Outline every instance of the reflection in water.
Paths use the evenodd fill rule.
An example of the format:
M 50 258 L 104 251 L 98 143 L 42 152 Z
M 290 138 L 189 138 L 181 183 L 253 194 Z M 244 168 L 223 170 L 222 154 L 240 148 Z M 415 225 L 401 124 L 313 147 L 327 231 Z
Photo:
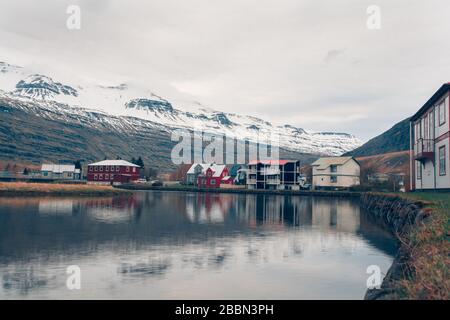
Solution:
M 365 291 L 367 265 L 378 264 L 385 272 L 392 261 L 395 248 L 390 235 L 377 228 L 361 210 L 358 203 L 345 199 L 282 196 L 186 193 L 139 192 L 130 197 L 94 198 L 0 198 L 0 298 L 135 298 L 172 299 L 193 298 L 235 298 L 258 299 L 282 298 L 291 299 L 314 298 L 362 298 Z M 70 291 L 65 288 L 67 265 L 79 265 L 82 271 L 82 291 Z

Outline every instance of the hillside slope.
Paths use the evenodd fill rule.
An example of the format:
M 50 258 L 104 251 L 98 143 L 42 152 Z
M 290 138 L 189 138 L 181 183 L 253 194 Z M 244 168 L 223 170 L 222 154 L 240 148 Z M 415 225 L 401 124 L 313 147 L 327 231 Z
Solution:
M 409 149 L 409 118 L 408 118 L 400 122 L 395 125 L 390 129 L 376 137 L 370 140 L 366 143 L 350 152 L 345 153 L 344 155 L 359 157 L 369 156 L 382 154 L 400 151 L 404 151 Z

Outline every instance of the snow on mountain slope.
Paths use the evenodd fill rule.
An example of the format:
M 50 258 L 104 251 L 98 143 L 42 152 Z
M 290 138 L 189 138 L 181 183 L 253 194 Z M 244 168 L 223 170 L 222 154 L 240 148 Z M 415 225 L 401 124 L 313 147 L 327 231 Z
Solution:
M 48 117 L 56 117 L 74 122 L 78 119 L 91 119 L 87 125 L 94 126 L 100 126 L 105 125 L 116 126 L 115 130 L 125 130 L 132 131 L 141 127 L 155 127 L 169 131 L 175 128 L 183 128 L 201 130 L 215 134 L 224 134 L 229 137 L 246 138 L 252 141 L 257 141 L 258 136 L 274 134 L 279 135 L 281 147 L 299 152 L 326 155 L 340 155 L 356 148 L 361 145 L 361 141 L 352 135 L 343 133 L 314 132 L 295 127 L 290 125 L 276 126 L 267 121 L 255 117 L 217 111 L 204 106 L 197 102 L 173 106 L 178 102 L 172 102 L 150 91 L 128 83 L 123 83 L 116 85 L 93 84 L 84 82 L 75 86 L 60 83 L 47 76 L 28 72 L 23 68 L 0 62 L 0 90 L 3 90 L 2 96 L 8 99 L 17 101 L 17 105 L 26 108 L 32 107 L 36 113 L 38 105 L 43 116 Z

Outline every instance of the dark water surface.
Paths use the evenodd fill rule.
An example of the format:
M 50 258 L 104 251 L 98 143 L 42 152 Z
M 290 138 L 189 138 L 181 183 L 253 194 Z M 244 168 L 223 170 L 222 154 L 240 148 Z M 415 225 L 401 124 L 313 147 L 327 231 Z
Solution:
M 396 250 L 394 241 L 389 234 L 376 226 L 362 210 L 357 201 L 345 199 L 263 195 L 207 194 L 168 192 L 137 192 L 131 197 L 91 198 L 0 198 L 0 299 L 233 299 L 362 299 L 366 290 L 367 270 L 368 265 L 378 265 L 384 274 L 391 264 Z M 81 271 L 81 290 L 68 290 L 67 285 L 67 266 L 78 265 Z

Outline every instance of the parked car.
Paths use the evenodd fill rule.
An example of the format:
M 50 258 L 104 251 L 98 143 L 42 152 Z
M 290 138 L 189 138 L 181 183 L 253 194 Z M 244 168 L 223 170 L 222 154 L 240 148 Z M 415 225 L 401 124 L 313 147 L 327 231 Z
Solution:
M 134 182 L 134 183 L 141 184 L 147 183 L 147 180 L 145 179 L 141 179 L 143 178 L 139 179 L 135 181 Z
M 163 182 L 159 180 L 154 180 L 150 182 L 150 185 L 153 186 L 158 187 L 163 186 Z

